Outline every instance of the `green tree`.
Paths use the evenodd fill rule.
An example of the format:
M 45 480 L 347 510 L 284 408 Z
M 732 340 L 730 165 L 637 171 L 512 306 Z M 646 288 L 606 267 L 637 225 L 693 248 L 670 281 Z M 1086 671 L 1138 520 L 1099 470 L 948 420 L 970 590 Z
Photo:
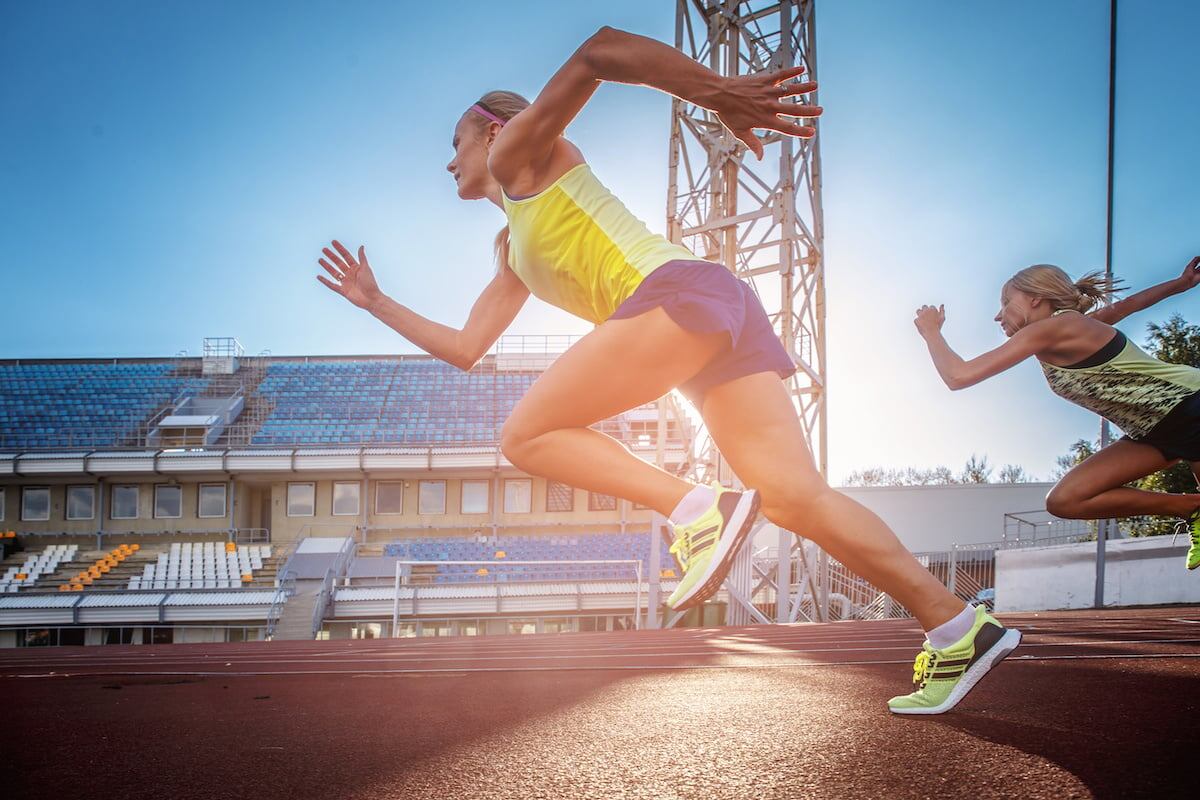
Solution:
M 986 454 L 979 459 L 973 453 L 966 463 L 960 477 L 961 483 L 981 484 L 988 483 L 993 469 L 989 464 Z
M 1180 314 L 1174 314 L 1161 326 L 1154 323 L 1148 323 L 1147 352 L 1164 361 L 1200 368 L 1200 325 L 1188 324 Z
M 1030 482 L 1031 478 L 1021 466 L 1013 464 L 1007 464 L 1000 468 L 998 482 L 1002 483 L 1013 484 Z

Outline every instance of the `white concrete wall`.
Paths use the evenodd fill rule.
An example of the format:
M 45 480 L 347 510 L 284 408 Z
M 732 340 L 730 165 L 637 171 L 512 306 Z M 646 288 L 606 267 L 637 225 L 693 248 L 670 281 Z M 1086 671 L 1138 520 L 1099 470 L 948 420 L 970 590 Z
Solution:
M 905 547 L 914 552 L 946 550 L 955 544 L 972 544 L 1000 541 L 1004 532 L 1004 514 L 1009 513 L 1045 509 L 1045 497 L 1054 483 L 1022 483 L 939 486 L 884 487 L 846 487 L 837 490 L 857 501 L 881 517 L 895 532 Z
M 996 555 L 996 611 L 1036 611 L 1093 607 L 1094 599 L 1096 542 L 998 551 Z M 1173 547 L 1170 536 L 1107 541 L 1104 598 L 1105 606 L 1127 606 L 1184 603 L 1200 603 L 1200 572 L 1188 572 L 1183 564 L 1188 542 L 1181 537 Z

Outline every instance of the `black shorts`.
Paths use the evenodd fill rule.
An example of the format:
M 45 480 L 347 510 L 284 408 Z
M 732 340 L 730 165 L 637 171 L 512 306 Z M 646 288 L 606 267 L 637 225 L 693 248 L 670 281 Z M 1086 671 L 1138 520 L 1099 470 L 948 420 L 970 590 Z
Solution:
M 1162 453 L 1164 457 L 1171 460 L 1180 459 L 1190 462 L 1200 462 L 1200 392 L 1196 392 L 1178 403 L 1149 433 L 1141 437 L 1123 437 L 1125 440 L 1152 445 Z

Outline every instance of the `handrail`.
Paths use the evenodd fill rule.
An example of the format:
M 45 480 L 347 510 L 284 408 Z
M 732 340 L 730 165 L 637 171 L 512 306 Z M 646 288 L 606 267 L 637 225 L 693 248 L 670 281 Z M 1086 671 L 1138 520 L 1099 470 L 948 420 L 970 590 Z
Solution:
M 295 592 L 296 573 L 287 570 L 279 582 L 267 615 L 267 624 L 265 636 L 267 640 L 272 640 L 284 604 Z
M 355 551 L 355 540 L 353 536 L 346 539 L 338 553 L 334 562 L 326 572 L 316 598 L 314 605 L 312 620 L 312 638 L 316 638 L 318 632 L 324 619 L 325 613 L 332 598 L 332 590 L 337 578 L 343 575 L 351 557 Z

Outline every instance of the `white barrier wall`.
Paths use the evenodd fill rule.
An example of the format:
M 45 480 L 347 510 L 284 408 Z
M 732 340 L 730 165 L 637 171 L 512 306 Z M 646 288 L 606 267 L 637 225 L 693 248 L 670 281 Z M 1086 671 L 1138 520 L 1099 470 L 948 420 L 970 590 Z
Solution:
M 996 551 L 996 611 L 1033 611 L 1090 608 L 1094 602 L 1096 542 Z M 1127 606 L 1184 603 L 1200 603 L 1200 570 L 1188 572 L 1183 564 L 1189 542 L 1181 536 L 1172 547 L 1170 536 L 1107 541 L 1106 553 L 1104 600 L 1106 606 Z
M 868 487 L 845 487 L 837 490 L 854 499 L 881 517 L 895 532 L 907 549 L 914 552 L 948 550 L 954 545 L 1000 542 L 1004 532 L 1004 514 L 1044 509 L 1046 496 L 1054 483 L 1021 483 L 936 486 Z

